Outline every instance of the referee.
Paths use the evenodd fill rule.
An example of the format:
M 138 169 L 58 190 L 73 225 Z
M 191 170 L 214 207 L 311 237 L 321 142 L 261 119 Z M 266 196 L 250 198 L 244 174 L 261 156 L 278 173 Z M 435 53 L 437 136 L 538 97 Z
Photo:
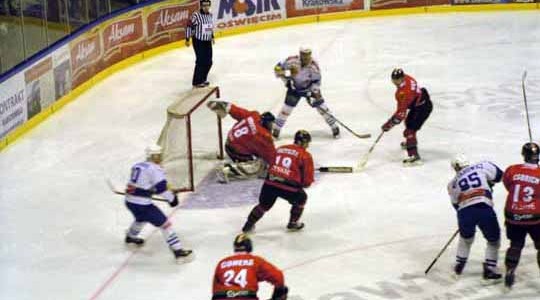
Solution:
M 193 87 L 204 87 L 209 85 L 207 78 L 209 72 L 212 65 L 212 44 L 214 43 L 213 24 L 212 15 L 210 12 L 210 8 L 211 4 L 210 0 L 201 0 L 200 3 L 201 10 L 193 13 L 186 29 L 186 39 L 185 43 L 188 48 L 190 45 L 190 38 L 193 38 L 193 47 L 195 52 L 196 58 L 195 68 L 192 83 Z

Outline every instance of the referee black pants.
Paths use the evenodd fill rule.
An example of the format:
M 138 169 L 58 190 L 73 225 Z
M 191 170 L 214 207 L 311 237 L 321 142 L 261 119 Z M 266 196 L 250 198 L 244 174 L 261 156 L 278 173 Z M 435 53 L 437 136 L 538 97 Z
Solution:
M 207 81 L 207 77 L 212 65 L 212 41 L 204 41 L 193 38 L 193 47 L 195 52 L 196 58 L 195 68 L 192 83 L 194 86 L 205 83 Z

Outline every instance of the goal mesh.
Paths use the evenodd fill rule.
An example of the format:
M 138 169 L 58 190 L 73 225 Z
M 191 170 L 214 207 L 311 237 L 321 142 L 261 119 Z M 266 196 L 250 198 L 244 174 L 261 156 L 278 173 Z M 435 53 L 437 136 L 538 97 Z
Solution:
M 215 166 L 218 159 L 223 159 L 223 148 L 221 128 L 221 119 L 204 104 L 208 101 L 219 97 L 219 87 L 205 87 L 191 90 L 181 95 L 178 100 L 169 106 L 167 110 L 167 121 L 161 132 L 158 142 L 163 148 L 163 158 L 162 165 L 167 173 L 168 181 L 172 189 L 183 191 L 194 191 L 195 184 Z

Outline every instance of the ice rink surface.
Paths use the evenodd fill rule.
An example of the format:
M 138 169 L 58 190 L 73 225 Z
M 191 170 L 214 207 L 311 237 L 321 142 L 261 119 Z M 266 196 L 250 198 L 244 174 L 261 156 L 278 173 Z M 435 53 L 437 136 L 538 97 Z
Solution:
M 389 77 L 393 67 L 402 67 L 430 91 L 435 109 L 418 136 L 420 153 L 426 162 L 421 166 L 406 169 L 400 164 L 405 154 L 400 148 L 403 124 L 392 130 L 377 145 L 364 172 L 349 174 L 318 174 L 316 183 L 307 190 L 309 196 L 303 219 L 307 227 L 300 233 L 286 233 L 289 205 L 280 201 L 258 224 L 254 239 L 255 252 L 284 269 L 291 300 L 466 299 L 539 299 L 540 275 L 530 239 L 519 267 L 514 291 L 502 295 L 502 285 L 483 286 L 480 281 L 485 242 L 478 232 L 464 277 L 456 282 L 450 276 L 457 242 L 450 247 L 426 278 L 422 273 L 456 229 L 456 216 L 446 193 L 446 184 L 453 175 L 448 163 L 455 153 L 464 152 L 472 161 L 490 159 L 503 168 L 522 161 L 519 149 L 528 140 L 521 90 L 521 72 L 528 70 L 527 90 L 533 137 L 540 140 L 540 14 L 532 12 L 522 12 L 419 15 L 339 21 L 282 28 L 216 40 L 210 80 L 221 87 L 222 98 L 253 109 L 279 112 L 285 92 L 282 82 L 273 76 L 273 64 L 297 52 L 300 46 L 310 46 L 323 71 L 322 92 L 335 115 L 354 130 L 376 134 L 395 109 L 394 89 Z M 232 186 L 200 187 L 198 194 L 212 192 L 214 196 L 234 198 L 240 205 L 197 206 L 196 197 L 189 197 L 184 208 L 174 210 L 162 205 L 186 247 L 193 247 L 197 258 L 190 264 L 176 265 L 159 232 L 147 226 L 143 234 L 148 243 L 137 252 L 123 246 L 124 233 L 132 220 L 121 199 L 109 191 L 103 178 L 126 179 L 130 165 L 143 158 L 144 147 L 156 140 L 165 121 L 165 110 L 178 94 L 190 88 L 194 57 L 192 49 L 182 49 L 163 54 L 109 77 L 0 154 L 0 299 L 160 299 L 199 300 L 210 299 L 213 270 L 218 260 L 232 252 L 232 242 L 257 198 L 256 187 L 248 192 Z M 330 131 L 318 113 L 302 101 L 290 117 L 278 144 L 289 143 L 296 129 L 309 129 L 314 137 L 310 149 L 317 165 L 355 165 L 375 139 L 359 140 L 344 130 L 340 140 L 332 140 Z M 493 191 L 500 223 L 506 193 L 500 184 Z M 261 284 L 261 299 L 270 298 L 270 286 Z M 508 243 L 503 236 L 500 265 Z M 231 126 L 231 119 L 226 119 L 225 130 Z

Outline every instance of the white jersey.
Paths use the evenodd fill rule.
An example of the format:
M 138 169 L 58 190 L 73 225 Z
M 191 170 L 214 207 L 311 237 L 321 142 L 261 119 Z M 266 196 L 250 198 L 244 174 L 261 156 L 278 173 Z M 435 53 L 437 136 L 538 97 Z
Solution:
M 165 172 L 161 166 L 150 161 L 146 161 L 135 164 L 131 169 L 131 174 L 127 186 L 126 202 L 142 205 L 149 205 L 152 203 L 151 196 L 157 194 L 171 202 L 174 198 L 174 194 L 166 188 L 167 184 Z
M 458 210 L 479 203 L 485 203 L 493 207 L 492 192 L 491 186 L 501 180 L 503 172 L 494 164 L 490 162 L 484 161 L 466 167 L 458 172 L 448 185 L 448 191 L 452 203 Z
M 292 56 L 283 61 L 277 64 L 284 70 L 291 70 L 292 67 L 298 71 L 295 75 L 291 74 L 289 78 L 293 79 L 296 90 L 301 91 L 309 91 L 317 93 L 320 93 L 321 76 L 319 67 L 316 61 L 312 59 L 308 65 L 302 67 L 300 58 L 297 54 L 296 56 Z M 282 79 L 287 80 L 287 77 Z

